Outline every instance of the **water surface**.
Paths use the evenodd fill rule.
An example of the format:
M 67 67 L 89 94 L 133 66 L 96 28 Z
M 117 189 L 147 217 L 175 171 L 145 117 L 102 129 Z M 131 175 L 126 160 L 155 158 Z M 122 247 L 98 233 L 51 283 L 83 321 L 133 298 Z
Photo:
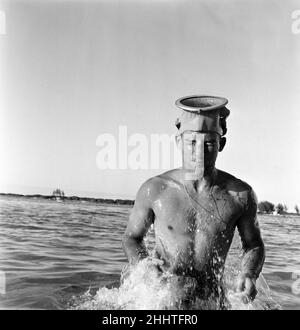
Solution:
M 121 241 L 132 206 L 102 205 L 85 202 L 60 202 L 7 197 L 0 197 L 0 271 L 6 280 L 5 293 L 0 279 L 0 308 L 11 309 L 64 309 L 76 306 L 76 308 L 99 308 L 109 301 L 109 308 L 126 308 L 126 302 L 134 292 L 133 288 L 119 287 L 121 269 L 127 264 L 121 245 Z M 273 309 L 277 302 L 283 309 L 300 309 L 300 286 L 296 282 L 298 273 L 300 279 L 300 218 L 289 216 L 265 216 L 258 216 L 266 249 L 266 258 L 262 278 L 259 282 L 260 294 L 253 308 Z M 235 235 L 226 270 L 230 282 L 234 280 L 239 265 L 240 245 L 239 236 Z M 122 297 L 123 305 L 119 305 Z

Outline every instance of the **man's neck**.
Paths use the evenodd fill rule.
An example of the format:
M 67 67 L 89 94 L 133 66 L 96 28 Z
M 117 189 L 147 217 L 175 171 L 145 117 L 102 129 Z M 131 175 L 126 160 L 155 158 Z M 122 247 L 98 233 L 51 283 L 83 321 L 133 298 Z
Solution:
M 195 190 L 199 193 L 212 188 L 216 180 L 217 174 L 217 169 L 214 167 L 211 168 L 205 171 L 203 177 L 199 177 L 198 179 L 194 180 L 191 182 Z

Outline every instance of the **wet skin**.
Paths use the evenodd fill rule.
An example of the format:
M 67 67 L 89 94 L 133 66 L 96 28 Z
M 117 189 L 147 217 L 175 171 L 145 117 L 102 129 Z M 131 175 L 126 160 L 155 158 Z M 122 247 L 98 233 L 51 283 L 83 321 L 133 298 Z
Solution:
M 202 287 L 209 287 L 211 292 L 215 292 L 222 277 L 225 261 L 236 226 L 239 231 L 245 253 L 242 265 L 242 272 L 239 279 L 238 290 L 243 291 L 252 299 L 255 295 L 255 281 L 261 270 L 264 260 L 264 247 L 261 237 L 256 217 L 257 203 L 255 195 L 251 187 L 246 183 L 225 172 L 215 169 L 215 163 L 218 153 L 224 146 L 224 141 L 216 133 L 205 133 L 204 156 L 204 176 L 194 180 L 186 180 L 187 168 L 193 167 L 195 163 L 194 157 L 184 157 L 184 166 L 164 173 L 148 180 L 142 185 L 137 194 L 134 207 L 131 213 L 123 240 L 123 246 L 128 259 L 133 263 L 147 256 L 143 243 L 143 239 L 152 223 L 155 229 L 156 255 L 162 260 L 161 271 L 167 270 L 175 275 L 193 278 Z M 190 136 L 180 136 L 177 142 L 185 155 L 191 154 L 195 148 L 195 143 L 190 143 Z

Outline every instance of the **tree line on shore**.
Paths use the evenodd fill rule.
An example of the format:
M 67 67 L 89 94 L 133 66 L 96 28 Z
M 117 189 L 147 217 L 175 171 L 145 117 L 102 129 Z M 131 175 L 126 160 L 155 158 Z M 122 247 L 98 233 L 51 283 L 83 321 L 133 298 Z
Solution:
M 280 203 L 279 203 L 276 205 L 268 201 L 262 201 L 258 203 L 258 212 L 260 213 L 271 214 L 275 213 L 279 214 L 283 214 L 288 213 L 288 208 L 286 204 Z M 295 205 L 294 208 L 296 214 L 299 214 L 300 212 L 298 205 Z
M 100 203 L 131 205 L 134 205 L 134 200 L 124 199 L 115 199 L 95 198 L 72 196 L 66 196 L 63 190 L 59 189 L 55 189 L 51 195 L 42 195 L 38 194 L 32 195 L 27 195 L 7 193 L 0 193 L 0 195 L 4 195 L 8 196 L 17 197 L 38 198 L 54 200 L 60 200 L 81 201 L 86 201 Z M 260 201 L 258 204 L 258 213 L 267 214 L 288 214 L 288 208 L 286 204 L 280 203 L 276 205 L 268 201 Z M 296 214 L 299 215 L 300 211 L 298 205 L 295 205 L 294 208 Z
M 76 201 L 89 202 L 102 204 L 103 203 L 107 204 L 128 205 L 133 205 L 134 201 L 133 200 L 125 199 L 118 199 L 96 198 L 88 197 L 70 196 L 66 196 L 63 191 L 59 192 L 57 191 L 54 193 L 53 191 L 52 195 L 43 195 L 39 194 L 27 195 L 12 193 L 0 193 L 0 196 L 4 196 L 16 198 L 21 198 L 40 199 L 58 201 Z

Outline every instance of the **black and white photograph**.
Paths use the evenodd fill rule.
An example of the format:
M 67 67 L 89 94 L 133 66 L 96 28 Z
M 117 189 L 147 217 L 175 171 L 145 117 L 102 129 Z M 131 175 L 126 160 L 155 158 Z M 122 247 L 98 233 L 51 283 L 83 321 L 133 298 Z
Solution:
M 300 0 L 0 0 L 0 310 L 17 310 L 174 311 L 239 310 L 300 310 Z M 104 325 L 125 325 L 133 327 L 142 321 L 135 318 L 119 318 L 112 313 L 98 321 Z M 175 317 L 166 324 L 200 324 L 195 316 Z

